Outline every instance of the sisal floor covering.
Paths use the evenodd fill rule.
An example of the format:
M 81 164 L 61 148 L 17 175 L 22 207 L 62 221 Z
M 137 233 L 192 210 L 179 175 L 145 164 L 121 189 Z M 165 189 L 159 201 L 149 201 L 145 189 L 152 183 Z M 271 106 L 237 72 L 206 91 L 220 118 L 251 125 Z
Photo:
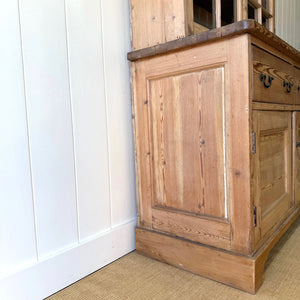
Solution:
M 300 300 L 300 218 L 296 221 L 273 249 L 266 264 L 265 279 L 263 285 L 255 296 L 240 291 L 165 264 L 139 255 L 135 251 L 123 257 L 107 266 L 48 298 L 48 300 L 68 299 L 72 300 L 125 299 L 135 299 L 139 300 L 150 299 L 238 299 L 246 300 L 251 299 L 261 299 Z

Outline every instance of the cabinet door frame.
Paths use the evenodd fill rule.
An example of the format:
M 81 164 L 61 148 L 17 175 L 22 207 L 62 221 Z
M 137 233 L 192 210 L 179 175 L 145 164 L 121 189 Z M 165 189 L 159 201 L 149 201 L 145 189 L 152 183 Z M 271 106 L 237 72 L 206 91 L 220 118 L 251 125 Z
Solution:
M 300 142 L 300 111 L 297 111 L 293 112 L 293 144 L 292 148 L 293 156 L 293 190 L 294 204 L 296 207 L 300 205 L 300 179 L 298 179 L 300 176 L 297 174 L 300 174 L 300 148 L 298 143 Z
M 255 250 L 259 248 L 281 224 L 293 209 L 292 174 L 292 113 L 288 111 L 265 111 L 253 110 L 253 133 L 252 137 L 253 139 L 252 158 L 253 162 L 252 167 L 252 182 L 254 205 L 253 209 L 254 213 L 254 247 Z M 286 160 L 284 165 L 285 169 L 285 185 L 286 193 L 284 194 L 268 205 L 266 210 L 263 214 L 263 205 L 261 191 L 261 184 L 263 179 L 261 177 L 261 169 L 265 165 L 260 161 L 261 157 L 260 140 L 266 139 L 277 134 L 283 134 L 284 142 L 283 146 Z M 276 118 L 281 117 L 277 120 L 281 121 L 281 125 L 277 125 Z M 279 215 L 282 209 L 284 209 L 284 213 Z M 264 123 L 261 128 L 260 122 Z M 269 186 L 273 187 L 271 182 Z

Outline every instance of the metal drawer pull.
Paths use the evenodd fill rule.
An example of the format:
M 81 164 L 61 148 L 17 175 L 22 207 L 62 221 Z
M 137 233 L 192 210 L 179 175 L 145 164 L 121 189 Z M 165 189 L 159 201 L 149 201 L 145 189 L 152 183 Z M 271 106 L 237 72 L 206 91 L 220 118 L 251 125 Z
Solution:
M 268 82 L 266 83 L 267 76 L 265 74 L 261 73 L 260 74 L 260 81 L 263 81 L 264 85 L 264 87 L 269 88 L 271 86 L 272 82 L 272 80 L 274 79 L 273 77 L 269 75 L 268 78 Z
M 298 91 L 300 91 L 300 85 L 298 85 Z
M 300 147 L 300 142 L 296 142 L 296 147 Z
M 283 87 L 286 87 L 286 91 L 289 93 L 290 93 L 293 85 L 292 83 L 284 80 L 283 83 Z

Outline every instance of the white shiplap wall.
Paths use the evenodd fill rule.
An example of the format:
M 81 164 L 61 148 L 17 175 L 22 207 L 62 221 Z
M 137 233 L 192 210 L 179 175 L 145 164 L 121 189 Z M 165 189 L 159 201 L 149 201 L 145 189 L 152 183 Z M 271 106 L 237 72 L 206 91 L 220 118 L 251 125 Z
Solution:
M 300 52 L 300 0 L 276 0 L 275 3 L 276 7 L 275 8 L 275 20 L 276 24 L 275 28 L 276 34 L 295 48 Z
M 41 299 L 81 278 L 134 249 L 134 228 L 136 219 L 129 74 L 126 54 L 130 49 L 128 1 L 120 0 L 0 0 L 0 134 L 1 138 L 0 159 L 0 299 Z

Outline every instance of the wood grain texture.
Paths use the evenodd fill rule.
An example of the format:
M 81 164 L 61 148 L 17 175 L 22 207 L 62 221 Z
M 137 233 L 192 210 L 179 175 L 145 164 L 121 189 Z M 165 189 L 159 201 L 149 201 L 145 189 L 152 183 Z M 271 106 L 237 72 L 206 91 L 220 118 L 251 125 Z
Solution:
M 257 110 L 269 110 L 276 111 L 299 111 L 300 109 L 300 105 L 291 105 L 277 104 L 269 103 L 257 102 L 253 102 L 252 105 L 252 109 Z
M 228 166 L 231 166 L 227 170 L 229 186 L 228 195 L 229 203 L 228 203 L 231 226 L 232 226 L 232 241 L 231 246 L 233 251 L 237 251 L 244 254 L 251 254 L 250 238 L 250 234 L 252 226 L 252 202 L 250 192 L 250 106 L 249 97 L 250 93 L 249 48 L 250 41 L 248 35 L 244 35 L 239 37 L 233 37 L 227 44 L 229 56 L 228 71 L 228 76 L 227 80 L 229 84 L 226 96 L 230 101 L 230 105 L 227 112 L 228 132 L 230 137 L 226 146 L 228 149 Z
M 295 84 L 294 60 L 286 54 L 277 56 L 279 48 L 268 52 L 251 45 L 253 35 L 258 40 L 268 33 L 254 22 L 255 30 L 259 29 L 259 35 L 251 34 L 232 35 L 228 38 L 213 43 L 186 45 L 181 48 L 165 48 L 165 52 L 143 57 L 134 63 L 134 107 L 137 114 L 134 125 L 139 137 L 137 148 L 141 155 L 137 158 L 139 182 L 141 219 L 137 231 L 137 247 L 145 254 L 192 271 L 207 274 L 201 263 L 197 266 L 191 262 L 195 254 L 191 249 L 195 246 L 195 252 L 208 246 L 219 247 L 218 255 L 228 249 L 228 260 L 235 259 L 235 253 L 245 257 L 245 261 L 238 263 L 237 269 L 246 262 L 250 264 L 244 274 L 248 273 L 250 277 L 245 280 L 247 286 L 239 287 L 254 293 L 262 282 L 265 262 L 270 249 L 295 213 L 292 201 L 292 110 L 300 107 L 294 104 L 294 94 L 290 92 L 290 102 L 284 96 L 278 100 L 280 104 L 273 100 L 284 87 L 279 85 L 285 79 Z M 253 74 L 263 72 L 276 76 L 275 89 L 261 97 L 263 103 L 257 103 L 257 90 L 260 86 Z M 233 276 L 229 284 L 236 286 L 243 284 Z M 257 226 L 255 227 L 253 207 L 257 208 Z M 252 140 L 252 131 L 256 132 L 256 140 Z M 214 147 L 210 148 L 211 138 L 215 141 Z M 257 151 L 252 150 L 255 142 Z M 257 67 L 260 62 L 262 71 Z M 165 47 L 172 44 L 166 42 Z M 222 202 L 217 199 L 227 199 Z
M 224 68 L 215 68 L 193 73 L 186 73 L 181 75 L 165 77 L 149 81 L 149 91 L 150 127 L 152 143 L 154 187 L 153 202 L 158 205 L 190 211 L 221 218 L 225 218 L 225 204 L 224 151 L 223 147 L 224 139 L 223 134 L 225 129 L 223 125 L 224 107 L 223 99 L 224 87 Z
M 275 13 L 275 0 L 269 0 L 268 3 L 268 10 L 272 16 L 272 17 L 267 20 L 267 26 L 270 31 L 274 33 L 275 33 L 275 20 L 276 22 L 275 16 L 276 18 Z
M 263 247 L 261 247 L 259 251 L 255 254 L 253 258 L 255 261 L 255 279 L 256 277 L 255 283 L 256 287 L 256 291 L 261 285 L 263 281 L 264 271 L 265 264 L 268 258 L 268 256 L 270 252 L 274 246 L 297 218 L 299 217 L 300 213 L 300 209 L 299 207 L 293 211 L 289 216 L 281 225 L 269 238 L 265 243 Z
M 215 20 L 216 28 L 220 28 L 221 26 L 221 0 L 215 0 L 215 13 L 214 11 Z
M 235 23 L 194 35 L 151 47 L 139 50 L 128 53 L 127 58 L 132 61 L 139 59 L 162 54 L 204 43 L 212 42 L 216 40 L 227 38 L 233 35 L 239 35 L 245 33 L 249 33 L 254 36 L 263 41 L 267 44 L 284 53 L 298 63 L 300 63 L 300 53 L 294 48 L 277 36 L 255 21 L 253 20 L 244 20 Z
M 294 190 L 294 201 L 295 205 L 299 205 L 300 203 L 300 148 L 298 143 L 300 142 L 300 112 L 294 112 L 293 115 L 293 146 L 292 144 L 293 150 L 292 149 L 293 155 L 293 170 L 294 186 L 293 184 Z
M 257 245 L 261 245 L 262 241 L 264 241 L 272 234 L 287 215 L 292 205 L 291 167 L 291 112 L 265 112 L 253 111 L 255 123 L 253 128 L 256 133 L 256 153 L 254 154 L 255 164 L 255 168 L 254 172 L 256 175 L 254 185 L 256 189 L 254 204 L 257 208 L 258 215 L 256 233 L 255 237 Z
M 135 148 L 135 158 L 136 182 L 137 201 L 138 213 L 138 225 L 147 228 L 152 228 L 152 215 L 151 211 L 152 203 L 152 187 L 150 173 L 151 175 L 150 161 L 151 163 L 149 141 L 149 130 L 147 125 L 148 121 L 148 105 L 147 95 L 145 92 L 147 88 L 147 83 L 144 76 L 145 66 L 142 62 L 137 62 L 131 66 L 132 94 L 132 117 Z M 144 176 L 140 175 L 144 174 Z
M 208 28 L 199 24 L 195 22 L 193 23 L 194 33 L 194 34 L 198 34 L 209 30 Z
M 224 75 L 224 63 L 227 51 L 224 43 L 220 43 L 212 53 L 211 46 L 197 49 L 189 49 L 179 54 L 171 54 L 164 57 L 156 57 L 151 60 L 137 62 L 132 69 L 133 87 L 133 101 L 135 141 L 137 174 L 137 185 L 139 209 L 139 226 L 146 228 L 152 228 L 153 224 L 152 213 L 152 207 L 158 206 L 180 210 L 184 216 L 187 212 L 197 214 L 199 218 L 208 215 L 221 219 L 226 217 L 227 205 L 225 201 L 224 156 L 224 140 L 225 126 L 224 117 L 227 104 L 223 95 L 227 81 Z M 213 230 L 217 220 L 211 224 Z M 214 114 L 209 114 L 211 110 L 215 110 Z M 228 240 L 224 246 L 228 248 Z M 194 92 L 199 96 L 194 98 Z M 216 182 L 212 186 L 209 182 Z M 211 169 L 211 174 L 206 170 Z M 218 89 L 213 88 L 218 85 Z
M 258 101 L 275 103 L 290 104 L 294 104 L 296 90 L 294 86 L 295 84 L 294 71 L 292 65 L 256 47 L 252 47 L 253 57 L 253 100 Z M 290 92 L 287 92 L 287 88 L 283 86 L 284 81 L 293 85 Z M 261 74 L 265 75 L 265 82 L 261 81 Z M 269 78 L 272 76 L 273 80 Z
M 255 20 L 260 24 L 262 24 L 262 16 L 263 16 L 262 12 L 263 8 L 261 4 L 262 4 L 262 0 L 257 0 L 258 4 L 259 4 L 257 8 L 256 6 L 255 13 Z
M 153 191 L 160 188 L 153 184 L 153 176 L 161 176 L 159 170 L 155 171 L 150 165 L 154 157 L 154 162 L 158 162 L 158 155 L 153 152 L 153 143 L 150 137 L 153 133 L 149 125 L 153 108 L 155 109 L 155 103 L 150 101 L 149 87 L 151 86 L 151 82 L 155 82 L 155 85 L 159 84 L 159 78 L 168 77 L 172 78 L 177 72 L 184 73 L 191 73 L 190 69 L 204 68 L 215 64 L 222 65 L 226 59 L 226 49 L 224 43 L 220 43 L 212 53 L 211 46 L 205 47 L 201 49 L 190 49 L 183 51 L 180 55 L 174 54 L 167 55 L 166 57 L 156 57 L 151 60 L 138 62 L 134 64 L 134 72 L 132 69 L 133 83 L 133 117 L 135 136 L 136 167 L 137 169 L 137 185 L 139 209 L 139 224 L 147 228 L 151 228 L 152 221 L 151 208 L 155 204 L 153 195 Z M 161 122 L 156 122 L 154 134 L 159 128 Z M 185 122 L 186 126 L 190 126 L 187 120 L 189 115 L 185 115 Z M 177 105 L 184 107 L 184 103 L 178 100 Z M 194 114 L 192 105 L 188 111 Z M 172 83 L 172 81 L 166 79 L 165 83 Z M 161 120 L 158 114 L 155 120 Z M 172 136 L 172 129 L 167 133 Z M 168 112 L 169 117 L 173 118 L 171 113 Z M 156 110 L 159 115 L 161 110 Z M 177 125 L 177 131 L 180 129 Z M 193 101 L 189 101 L 190 105 Z M 148 108 L 154 105 L 151 109 Z M 155 146 L 154 149 L 159 149 Z M 168 87 L 174 86 L 172 84 Z M 169 89 L 171 94 L 173 92 Z M 154 92 L 158 95 L 160 93 Z
M 252 257 L 237 255 L 230 252 L 220 250 L 197 243 L 193 243 L 182 239 L 161 234 L 140 228 L 136 228 L 136 248 L 137 252 L 177 267 L 226 284 L 253 294 L 257 291 L 263 282 L 265 264 L 268 258 L 269 253 L 278 241 L 300 214 L 300 208 L 297 208 L 269 238 L 261 249 Z
M 212 248 L 200 244 L 194 243 L 177 238 L 141 229 L 136 227 L 136 248 L 137 252 L 161 261 L 206 277 L 246 291 L 254 294 L 259 285 L 255 283 L 255 261 L 250 258 L 237 255 Z
M 192 7 L 191 0 L 166 0 L 162 1 L 152 0 L 130 0 L 131 12 L 132 38 L 131 36 L 133 50 L 144 48 L 186 36 L 188 32 L 192 29 L 191 24 L 193 18 L 191 9 Z
M 195 34 L 194 23 L 194 17 L 193 4 L 193 0 L 184 0 L 184 10 L 185 16 L 184 14 L 185 30 L 185 34 L 186 36 L 190 35 Z
M 261 0 L 260 1 L 258 0 L 248 0 L 248 3 L 252 5 L 250 6 L 252 6 L 257 9 L 261 7 Z
M 228 222 L 220 222 L 220 220 L 201 216 L 187 212 L 183 213 L 175 210 L 168 210 L 164 208 L 153 208 L 153 227 L 154 229 L 171 235 L 180 237 L 212 246 L 230 250 L 231 229 Z

